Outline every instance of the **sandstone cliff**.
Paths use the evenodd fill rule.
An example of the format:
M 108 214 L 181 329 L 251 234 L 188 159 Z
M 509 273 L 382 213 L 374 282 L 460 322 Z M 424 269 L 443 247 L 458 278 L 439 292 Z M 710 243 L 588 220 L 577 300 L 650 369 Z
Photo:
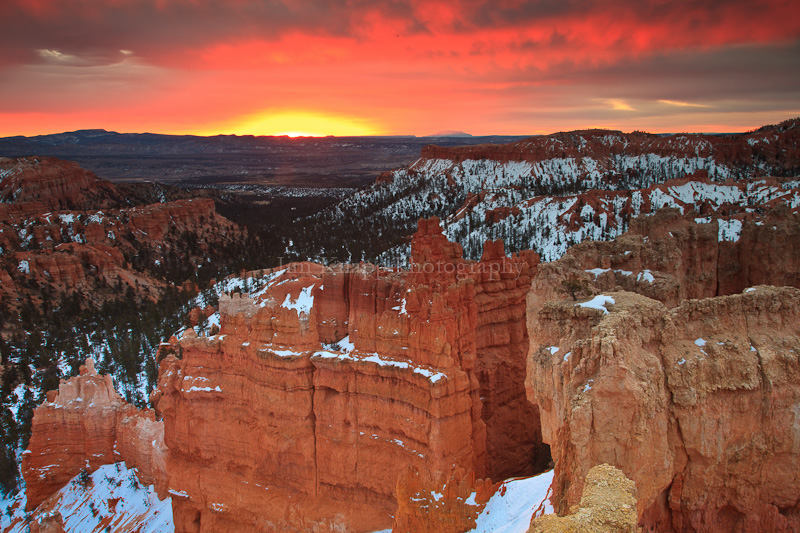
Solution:
M 246 234 L 241 228 L 217 214 L 213 200 L 205 198 L 186 199 L 131 207 L 129 199 L 122 196 L 114 185 L 81 168 L 77 164 L 52 158 L 0 158 L 0 296 L 5 297 L 11 310 L 18 308 L 23 300 L 29 299 L 35 304 L 80 295 L 82 300 L 97 305 L 125 294 L 138 300 L 156 299 L 177 275 L 188 276 L 206 263 L 226 258 L 227 250 L 244 240 Z
M 579 523 L 630 525 L 632 510 L 620 505 L 614 518 L 594 509 L 592 466 L 605 462 L 616 466 L 637 485 L 635 513 L 640 524 L 651 531 L 789 531 L 800 526 L 796 409 L 800 371 L 799 290 L 765 284 L 797 285 L 796 258 L 799 232 L 794 215 L 780 209 L 760 219 L 745 215 L 702 218 L 672 210 L 634 221 L 630 232 L 615 241 L 578 245 L 559 261 L 541 265 L 533 252 L 506 256 L 501 243 L 487 242 L 480 261 L 464 260 L 460 246 L 446 240 L 436 219 L 419 222 L 408 270 L 381 269 L 368 264 L 326 267 L 306 262 L 247 274 L 255 289 L 221 296 L 218 334 L 199 336 L 192 330 L 162 346 L 158 388 L 152 396 L 160 421 L 131 414 L 107 383 L 89 370 L 38 410 L 25 470 L 38 500 L 82 468 L 120 457 L 147 466 L 172 499 L 176 531 L 301 529 L 368 531 L 393 526 L 398 531 L 460 531 L 469 528 L 501 478 L 538 472 L 551 455 L 542 442 L 550 444 L 555 465 L 552 503 L 564 515 L 584 497 L 585 510 L 551 527 L 575 527 Z M 147 444 L 163 422 L 165 448 L 154 453 Z M 58 423 L 71 430 L 55 439 Z M 112 415 L 99 418 L 97 404 Z M 76 400 L 84 394 L 103 401 Z
M 500 243 L 488 243 L 481 262 L 463 260 L 459 246 L 447 242 L 436 219 L 422 222 L 412 244 L 412 269 L 398 272 L 366 265 L 325 268 L 311 263 L 296 264 L 264 273 L 265 286 L 249 296 L 236 294 L 220 299 L 220 334 L 201 338 L 190 332 L 171 349 L 182 358 L 165 357 L 154 402 L 165 423 L 169 476 L 177 531 L 195 531 L 207 528 L 343 527 L 364 531 L 389 525 L 398 479 L 414 468 L 438 478 L 456 466 L 478 478 L 533 473 L 550 457 L 542 448 L 535 408 L 525 401 L 523 378 L 527 343 L 524 296 L 539 259 L 534 254 L 506 257 Z M 256 505 L 266 495 L 270 505 Z
M 772 126 L 766 126 L 751 133 L 725 136 L 686 134 L 663 136 L 641 132 L 625 133 L 618 131 L 596 129 L 554 133 L 550 135 L 533 137 L 510 144 L 442 147 L 434 145 L 425 146 L 422 151 L 422 159 L 446 159 L 457 163 L 472 160 L 487 160 L 503 162 L 538 162 L 557 157 L 564 159 L 577 158 L 612 159 L 616 157 L 637 157 L 647 153 L 655 156 L 713 158 L 718 165 L 728 165 L 744 167 L 763 165 L 774 165 L 790 174 L 800 166 L 800 129 L 797 118 Z
M 65 161 L 50 157 L 29 157 L 25 158 L 0 158 L 0 202 L 7 203 L 29 204 L 35 202 L 43 206 L 44 210 L 73 209 L 101 209 L 122 201 L 111 183 L 99 179 L 91 172 L 81 168 L 77 163 Z
M 559 260 L 540 265 L 528 298 L 530 316 L 548 301 L 569 298 L 572 294 L 583 298 L 604 291 L 619 289 L 639 293 L 673 307 L 684 300 L 738 293 L 748 287 L 761 284 L 800 287 L 800 274 L 796 266 L 800 261 L 800 224 L 797 217 L 786 209 L 776 209 L 763 216 L 748 214 L 730 217 L 711 216 L 698 218 L 692 214 L 682 215 L 678 209 L 663 209 L 655 214 L 632 219 L 629 232 L 612 241 L 585 242 L 573 247 Z
M 457 468 L 437 475 L 411 467 L 398 479 L 396 492 L 397 504 L 392 531 L 398 533 L 430 532 L 447 533 L 461 533 L 475 528 L 477 518 L 499 486 L 499 483 L 494 484 L 488 479 L 476 480 L 474 474 L 466 472 L 463 468 Z

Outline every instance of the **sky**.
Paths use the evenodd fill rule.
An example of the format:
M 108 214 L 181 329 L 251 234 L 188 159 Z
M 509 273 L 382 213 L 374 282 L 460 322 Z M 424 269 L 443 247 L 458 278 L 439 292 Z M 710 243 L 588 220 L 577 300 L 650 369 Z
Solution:
M 796 0 L 697 0 L 689 2 L 666 0 L 451 0 L 4 0 L 0 1 L 0 136 L 45 134 L 94 128 L 125 132 L 215 135 L 428 135 L 447 129 L 478 135 L 529 135 L 595 127 L 656 132 L 736 132 L 800 116 L 800 3 Z

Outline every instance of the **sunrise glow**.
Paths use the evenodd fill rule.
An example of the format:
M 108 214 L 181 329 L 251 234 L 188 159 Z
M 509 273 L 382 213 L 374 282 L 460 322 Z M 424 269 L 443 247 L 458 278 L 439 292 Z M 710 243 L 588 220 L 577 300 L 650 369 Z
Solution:
M 800 115 L 800 2 L 765 0 L 754 7 L 748 3 L 702 0 L 693 3 L 589 0 L 581 3 L 502 0 L 374 0 L 352 4 L 291 0 L 218 2 L 214 0 L 105 0 L 71 3 L 60 0 L 3 0 L 0 13 L 8 28 L 0 42 L 0 136 L 31 135 L 95 127 L 125 132 L 279 135 L 324 135 L 427 134 L 443 130 L 461 130 L 475 135 L 550 132 L 598 125 L 615 129 L 660 132 L 689 131 L 710 123 L 724 131 L 738 131 Z
M 229 124 L 220 124 L 207 127 L 199 133 L 211 135 L 218 133 L 227 134 L 301 137 L 340 136 L 360 136 L 377 135 L 382 133 L 366 120 L 317 112 L 297 111 L 267 111 L 233 121 Z

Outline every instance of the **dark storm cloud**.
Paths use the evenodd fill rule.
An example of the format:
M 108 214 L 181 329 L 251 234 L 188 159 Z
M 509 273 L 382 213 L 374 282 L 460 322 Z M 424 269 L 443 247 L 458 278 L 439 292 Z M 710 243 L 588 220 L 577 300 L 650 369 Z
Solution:
M 39 50 L 57 50 L 66 54 L 93 57 L 100 61 L 108 61 L 122 49 L 132 50 L 150 59 L 156 59 L 160 55 L 213 43 L 252 38 L 274 39 L 288 32 L 297 31 L 313 34 L 348 36 L 357 35 L 360 30 L 358 15 L 369 2 L 351 2 L 351 7 L 339 3 L 300 0 L 238 1 L 125 0 L 105 6 L 102 1 L 76 0 L 45 0 L 36 4 L 41 7 L 35 9 L 23 0 L 11 0 L 0 5 L 0 18 L 10 22 L 0 34 L 0 54 L 5 62 L 36 62 L 40 57 Z M 388 1 L 380 4 L 380 10 L 388 15 L 413 21 L 409 3 Z
M 616 97 L 672 100 L 693 102 L 729 100 L 766 100 L 778 97 L 792 97 L 797 101 L 800 97 L 800 40 L 786 45 L 761 45 L 739 46 L 698 53 L 659 55 L 643 60 L 623 60 L 616 64 L 571 74 L 575 81 L 611 88 Z
M 547 73 L 535 72 L 528 79 L 537 78 L 536 82 L 525 84 L 526 77 L 521 73 L 516 79 L 516 84 L 497 95 L 498 99 L 516 102 L 516 107 L 507 115 L 521 117 L 533 124 L 545 122 L 566 122 L 567 116 L 580 116 L 584 124 L 635 124 L 626 129 L 653 128 L 657 118 L 679 115 L 684 124 L 694 116 L 699 123 L 706 120 L 723 121 L 722 117 L 748 114 L 794 116 L 800 108 L 800 40 L 786 45 L 751 45 L 704 52 L 657 56 L 646 60 L 626 60 L 613 65 L 577 70 L 566 64 Z M 688 131 L 675 121 L 666 122 L 662 129 L 674 131 Z M 630 109 L 614 109 L 614 102 L 626 104 Z

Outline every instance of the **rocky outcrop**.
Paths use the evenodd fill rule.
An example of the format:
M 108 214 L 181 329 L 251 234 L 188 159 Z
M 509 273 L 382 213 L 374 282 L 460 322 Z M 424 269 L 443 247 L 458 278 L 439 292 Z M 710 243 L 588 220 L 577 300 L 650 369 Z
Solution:
M 607 464 L 592 467 L 586 478 L 580 503 L 569 515 L 561 517 L 551 514 L 533 519 L 527 533 L 567 533 L 571 532 L 602 533 L 635 533 L 639 531 L 637 524 L 635 484 L 619 470 Z
M 794 508 L 800 493 L 800 486 L 778 472 L 797 472 L 798 454 L 785 447 L 791 431 L 773 420 L 792 416 L 793 402 L 798 393 L 791 380 L 797 369 L 796 345 L 800 332 L 794 322 L 796 289 L 751 287 L 755 285 L 800 286 L 797 271 L 800 234 L 796 216 L 787 209 L 775 209 L 764 216 L 704 217 L 685 216 L 675 209 L 632 220 L 630 232 L 610 242 L 583 243 L 570 249 L 560 260 L 540 265 L 528 297 L 528 323 L 531 345 L 528 368 L 528 398 L 540 408 L 544 441 L 551 444 L 556 467 L 554 499 L 561 514 L 578 501 L 583 477 L 591 465 L 604 461 L 618 466 L 637 483 L 639 519 L 646 528 L 657 530 L 784 530 L 797 526 Z
M 128 404 L 116 393 L 110 376 L 96 374 L 92 359 L 87 359 L 79 376 L 61 382 L 58 391 L 51 391 L 46 401 L 34 411 L 31 437 L 28 448 L 23 454 L 22 472 L 27 488 L 27 510 L 31 511 L 83 470 L 90 472 L 102 465 L 122 461 L 138 469 L 140 478 L 148 484 L 156 484 L 157 489 L 163 493 L 165 485 L 165 453 L 163 423 L 156 421 L 152 411 L 141 411 Z
M 54 514 L 52 515 L 38 517 L 30 522 L 30 533 L 65 533 L 63 520 L 60 514 Z
M 451 147 L 427 146 L 418 161 L 383 178 L 371 189 L 363 191 L 322 214 L 328 218 L 348 220 L 371 212 L 369 223 L 390 216 L 393 224 L 406 228 L 410 221 L 434 212 L 447 221 L 445 231 L 449 239 L 462 245 L 467 258 L 479 259 L 484 241 L 502 239 L 510 252 L 533 248 L 545 262 L 557 260 L 572 246 L 584 241 L 610 240 L 626 232 L 633 218 L 669 206 L 698 217 L 743 215 L 766 212 L 782 204 L 797 213 L 800 202 L 800 191 L 796 177 L 800 171 L 800 122 L 796 119 L 748 134 L 724 136 L 706 135 L 655 135 L 596 130 L 569 132 L 531 138 L 510 144 Z M 378 257 L 378 261 L 396 265 L 405 247 L 401 243 Z
M 114 188 L 108 181 L 98 179 L 92 172 L 83 169 L 76 163 L 49 157 L 29 157 L 25 158 L 0 158 L 0 203 L 27 203 L 36 202 L 44 206 L 45 210 L 103 208 L 121 201 Z
M 540 265 L 528 297 L 529 309 L 533 314 L 548 301 L 593 295 L 603 291 L 624 290 L 639 293 L 673 307 L 684 300 L 738 293 L 748 287 L 763 284 L 800 287 L 800 224 L 797 217 L 785 209 L 777 209 L 764 216 L 720 217 L 696 218 L 692 215 L 683 215 L 676 209 L 664 209 L 653 215 L 633 219 L 629 232 L 612 241 L 585 242 L 572 247 L 560 260 Z
M 412 242 L 412 269 L 396 272 L 368 265 L 324 267 L 306 262 L 260 273 L 265 286 L 249 296 L 236 294 L 220 298 L 220 334 L 204 338 L 189 333 L 171 349 L 182 358 L 165 357 L 154 401 L 165 422 L 165 440 L 170 451 L 167 466 L 177 531 L 196 531 L 203 528 L 316 527 L 367 531 L 390 525 L 398 479 L 411 469 L 437 478 L 456 467 L 477 478 L 532 472 L 550 457 L 541 444 L 535 409 L 525 401 L 523 377 L 527 345 L 524 296 L 538 262 L 536 254 L 506 257 L 501 243 L 488 243 L 481 262 L 463 260 L 459 245 L 447 242 L 436 219 L 422 222 Z M 257 504 L 267 491 L 271 505 Z
M 556 301 L 545 303 L 528 321 L 532 348 L 528 368 L 528 395 L 540 408 L 544 442 L 550 443 L 556 466 L 553 487 L 556 510 L 562 514 L 579 501 L 584 477 L 592 466 L 603 461 L 615 465 L 637 484 L 639 521 L 649 530 L 664 531 L 772 530 L 787 531 L 800 526 L 796 506 L 800 493 L 794 421 L 798 392 L 796 376 L 800 370 L 799 290 L 791 288 L 757 287 L 738 295 L 685 301 L 670 310 L 657 301 L 630 292 L 610 292 L 586 302 Z

